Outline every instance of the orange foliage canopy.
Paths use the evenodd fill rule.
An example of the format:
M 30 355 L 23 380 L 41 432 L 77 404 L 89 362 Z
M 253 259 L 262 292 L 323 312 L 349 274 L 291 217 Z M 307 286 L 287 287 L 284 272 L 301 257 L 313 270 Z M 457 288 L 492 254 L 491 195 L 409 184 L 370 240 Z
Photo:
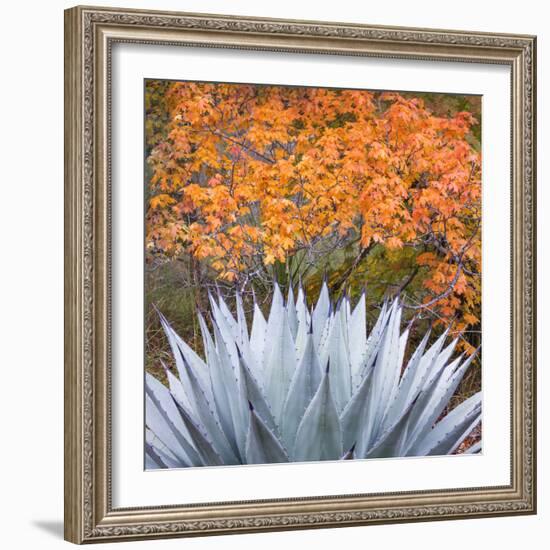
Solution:
M 451 117 L 435 117 L 418 98 L 408 99 L 396 93 L 376 93 L 358 90 L 173 82 L 166 95 L 169 117 L 167 137 L 156 145 L 149 158 L 152 174 L 147 218 L 147 252 L 171 256 L 185 251 L 206 262 L 226 281 L 238 281 L 246 274 L 286 261 L 300 251 L 312 251 L 327 239 L 356 240 L 364 254 L 378 244 L 392 251 L 415 246 L 417 267 L 426 270 L 424 304 L 437 308 L 441 316 L 452 317 L 461 306 L 479 301 L 481 193 L 481 157 L 467 139 L 475 119 L 466 111 Z M 465 324 L 477 323 L 471 306 Z

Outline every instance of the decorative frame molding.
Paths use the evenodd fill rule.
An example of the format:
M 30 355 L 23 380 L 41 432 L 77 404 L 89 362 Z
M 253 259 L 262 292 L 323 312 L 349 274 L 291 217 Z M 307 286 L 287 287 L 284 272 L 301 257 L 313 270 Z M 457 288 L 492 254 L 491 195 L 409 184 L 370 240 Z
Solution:
M 536 232 L 535 157 L 536 37 L 530 36 L 371 26 L 103 8 L 77 7 L 65 11 L 65 513 L 65 539 L 77 543 L 329 527 L 536 513 L 535 367 L 536 323 Z M 110 48 L 115 41 L 281 51 L 505 64 L 512 70 L 512 339 L 512 481 L 509 486 L 469 489 L 357 495 L 114 510 L 111 504 L 110 431 L 110 190 Z

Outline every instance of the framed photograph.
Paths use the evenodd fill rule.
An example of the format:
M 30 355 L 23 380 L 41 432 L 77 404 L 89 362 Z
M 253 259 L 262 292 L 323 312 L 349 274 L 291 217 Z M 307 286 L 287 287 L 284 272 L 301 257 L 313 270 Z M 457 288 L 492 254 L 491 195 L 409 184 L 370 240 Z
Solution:
M 536 512 L 535 415 L 535 36 L 526 36 L 100 8 L 76 7 L 65 11 L 65 538 L 80 543 L 527 514 Z

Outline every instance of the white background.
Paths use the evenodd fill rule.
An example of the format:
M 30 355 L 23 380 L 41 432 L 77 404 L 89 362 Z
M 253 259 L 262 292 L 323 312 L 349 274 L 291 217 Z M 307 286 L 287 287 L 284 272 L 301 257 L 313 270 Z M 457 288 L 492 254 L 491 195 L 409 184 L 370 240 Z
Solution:
M 510 408 L 510 300 L 502 298 L 509 295 L 510 235 L 510 142 L 510 77 L 510 70 L 505 66 L 374 59 L 370 58 L 248 52 L 229 50 L 116 44 L 113 51 L 113 329 L 113 506 L 124 507 L 379 492 L 507 485 L 510 481 L 510 418 L 502 413 Z M 244 466 L 236 468 L 198 468 L 150 472 L 143 472 L 143 434 L 139 428 L 143 412 L 143 278 L 143 218 L 141 185 L 143 180 L 143 77 L 200 80 L 216 78 L 221 81 L 317 85 L 394 90 L 398 89 L 480 94 L 483 98 L 483 314 L 483 454 L 474 456 L 335 462 L 307 464 Z
M 62 11 L 71 2 L 26 2 L 3 9 L 1 106 L 2 180 L 4 190 L 0 220 L 3 240 L 1 323 L 1 356 L 2 378 L 0 407 L 3 436 L 0 470 L 2 545 L 8 548 L 61 548 L 62 536 L 62 291 L 63 264 L 62 241 L 63 132 L 62 125 L 63 96 L 62 79 L 63 24 Z M 543 214 L 550 207 L 548 186 L 541 183 L 548 178 L 547 166 L 542 165 L 550 131 L 549 111 L 541 97 L 548 88 L 548 73 L 542 67 L 550 52 L 550 22 L 542 1 L 530 0 L 518 2 L 484 2 L 465 0 L 451 4 L 434 1 L 371 3 L 343 0 L 328 3 L 282 0 L 277 2 L 193 0 L 149 2 L 119 0 L 108 5 L 366 23 L 528 33 L 539 35 L 539 259 L 539 396 L 550 393 L 549 377 L 545 372 L 545 351 L 549 354 L 544 300 L 548 297 L 543 281 L 548 278 L 547 256 L 543 250 L 548 224 Z M 548 532 L 550 493 L 543 463 L 548 454 L 549 438 L 546 422 L 550 413 L 548 402 L 541 398 L 539 402 L 539 515 L 535 516 L 238 536 L 154 542 L 132 543 L 135 548 L 253 548 L 275 549 L 285 545 L 296 548 L 309 544 L 324 548 L 353 546 L 422 548 L 428 550 L 496 547 L 500 549 L 544 548 Z

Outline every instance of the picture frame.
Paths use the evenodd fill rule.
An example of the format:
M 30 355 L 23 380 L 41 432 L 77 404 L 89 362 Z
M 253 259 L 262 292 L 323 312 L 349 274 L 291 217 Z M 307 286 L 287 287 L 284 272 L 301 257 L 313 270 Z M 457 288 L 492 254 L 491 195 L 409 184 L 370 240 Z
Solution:
M 75 543 L 85 543 L 363 525 L 416 521 L 461 519 L 536 513 L 536 104 L 536 40 L 533 36 L 373 26 L 107 8 L 77 7 L 65 11 L 65 502 L 65 539 Z M 249 499 L 203 503 L 186 502 L 114 507 L 112 442 L 118 431 L 113 429 L 112 414 L 116 406 L 113 385 L 112 283 L 111 272 L 114 251 L 111 242 L 113 177 L 112 138 L 113 49 L 117 43 L 245 51 L 334 56 L 447 63 L 498 65 L 510 70 L 510 292 L 510 408 L 501 414 L 510 413 L 510 483 L 475 487 L 432 488 L 366 493 Z

